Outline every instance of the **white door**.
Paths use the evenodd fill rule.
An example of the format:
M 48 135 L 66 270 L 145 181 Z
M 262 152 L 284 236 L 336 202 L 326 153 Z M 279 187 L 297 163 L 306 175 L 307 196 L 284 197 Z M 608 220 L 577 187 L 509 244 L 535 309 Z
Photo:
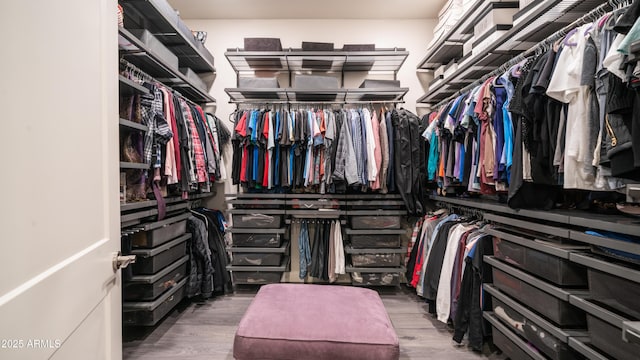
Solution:
M 0 265 L 0 359 L 121 359 L 121 300 L 120 273 L 112 270 L 112 256 L 119 248 L 118 153 L 118 69 L 116 0 L 34 0 L 30 1 L 3 1 L 0 19 L 1 46 L 0 57 Z

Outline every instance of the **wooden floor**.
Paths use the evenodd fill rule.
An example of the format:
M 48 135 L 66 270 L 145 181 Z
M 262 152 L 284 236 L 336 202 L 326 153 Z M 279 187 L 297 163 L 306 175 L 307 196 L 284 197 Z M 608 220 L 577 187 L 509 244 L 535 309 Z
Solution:
M 125 329 L 123 343 L 124 359 L 131 360 L 145 359 L 154 360 L 177 359 L 182 360 L 217 359 L 233 359 L 232 349 L 234 335 L 240 320 L 253 298 L 258 288 L 244 288 L 230 295 L 218 297 L 200 304 L 184 302 L 157 326 L 153 329 Z M 452 335 L 447 327 L 428 314 L 426 304 L 413 293 L 402 286 L 394 289 L 380 289 L 381 296 L 400 340 L 401 359 L 435 359 L 442 360 L 501 359 L 502 356 L 493 354 L 489 356 L 473 352 L 465 346 L 455 346 L 451 339 Z

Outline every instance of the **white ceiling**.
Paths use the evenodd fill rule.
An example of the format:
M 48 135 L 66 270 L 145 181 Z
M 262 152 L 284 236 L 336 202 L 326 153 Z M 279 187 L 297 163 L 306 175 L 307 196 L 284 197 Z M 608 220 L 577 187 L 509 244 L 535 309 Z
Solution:
M 183 19 L 414 19 L 437 18 L 439 10 L 444 6 L 447 0 L 295 0 L 169 0 L 170 4 L 179 11 Z

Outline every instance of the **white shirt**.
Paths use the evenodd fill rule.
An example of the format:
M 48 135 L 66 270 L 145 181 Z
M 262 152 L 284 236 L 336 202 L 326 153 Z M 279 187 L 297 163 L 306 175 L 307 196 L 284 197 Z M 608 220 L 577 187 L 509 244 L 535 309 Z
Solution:
M 595 190 L 593 173 L 588 171 L 591 164 L 589 159 L 594 149 L 588 149 L 589 128 L 586 120 L 589 116 L 590 93 L 587 87 L 581 84 L 585 50 L 587 39 L 585 35 L 586 29 L 591 25 L 587 24 L 577 29 L 568 41 L 576 45 L 570 46 L 565 46 L 560 55 L 547 91 L 548 96 L 561 102 L 568 104 L 565 132 L 564 177 L 564 188 L 569 189 Z
M 453 272 L 453 268 L 458 251 L 460 239 L 465 232 L 474 228 L 473 225 L 458 224 L 453 227 L 449 234 L 448 241 L 441 270 L 437 294 L 436 301 L 436 311 L 438 320 L 446 324 L 450 314 L 451 296 L 451 280 Z
M 376 166 L 375 155 L 375 150 L 376 148 L 374 134 L 373 130 L 371 113 L 368 109 L 364 108 L 363 111 L 365 125 L 366 135 L 367 157 L 367 173 L 368 177 L 366 181 L 375 182 L 377 175 L 378 171 Z

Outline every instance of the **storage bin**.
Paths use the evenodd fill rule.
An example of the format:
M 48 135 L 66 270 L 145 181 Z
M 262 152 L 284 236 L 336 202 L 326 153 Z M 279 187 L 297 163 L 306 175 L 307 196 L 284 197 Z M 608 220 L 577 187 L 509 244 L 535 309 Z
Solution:
M 254 38 L 244 38 L 244 51 L 282 51 L 281 39 L 277 38 L 261 38 L 258 37 Z
M 239 285 L 246 284 L 262 284 L 279 283 L 282 277 L 283 272 L 277 271 L 232 271 L 232 282 Z
M 131 236 L 132 246 L 136 248 L 150 248 L 159 246 L 186 233 L 186 224 L 187 220 L 183 215 L 175 218 L 176 222 L 170 222 L 162 226 L 152 230 L 135 233 Z M 173 219 L 166 219 L 165 221 L 170 221 Z
M 529 355 L 519 346 L 505 335 L 505 334 L 496 327 L 492 325 L 492 338 L 493 344 L 501 350 L 509 359 L 520 360 L 535 359 Z
M 479 38 L 491 30 L 501 26 L 501 29 L 506 30 L 510 28 L 513 23 L 513 15 L 518 12 L 518 2 L 507 2 L 503 3 L 494 3 L 491 9 L 474 24 L 474 37 Z
M 122 306 L 123 316 L 123 325 L 150 326 L 154 326 L 172 310 L 185 296 L 185 286 L 188 279 L 183 279 L 180 283 L 168 291 L 156 300 L 151 302 L 123 302 Z
M 280 87 L 277 78 L 254 78 L 240 77 L 239 80 L 239 88 L 244 89 L 276 89 Z M 241 91 L 240 93 L 247 99 L 279 99 L 279 96 L 277 92 L 255 91 Z
M 375 48 L 375 44 L 344 44 L 342 50 L 345 51 L 375 51 L 376 47 Z
M 299 89 L 327 89 L 332 90 L 340 88 L 338 78 L 331 76 L 305 75 L 297 75 L 294 79 L 294 88 Z
M 401 225 L 401 217 L 397 216 L 351 216 L 351 227 L 354 229 L 399 229 Z
M 154 274 L 160 271 L 170 264 L 178 260 L 186 254 L 186 241 L 191 238 L 191 234 L 188 233 L 180 237 L 161 246 L 149 249 L 135 249 L 130 252 L 132 255 L 136 255 L 136 261 L 132 266 L 132 271 L 134 275 L 149 275 Z
M 640 345 L 623 341 L 621 329 L 606 322 L 597 317 L 587 314 L 588 330 L 591 340 L 593 346 L 599 349 L 604 353 L 610 355 L 612 358 L 620 360 L 629 360 L 638 359 L 640 352 Z
M 187 274 L 187 264 L 189 257 L 185 256 L 180 259 L 163 270 L 154 275 L 142 275 L 132 276 L 130 280 L 124 283 L 123 292 L 124 301 L 148 301 L 156 299 L 160 295 L 180 282 Z
M 493 277 L 494 285 L 499 289 L 537 312 L 560 327 L 584 327 L 586 323 L 584 313 L 572 305 L 521 280 L 498 269 L 493 266 Z
M 351 261 L 354 267 L 397 267 L 402 265 L 403 255 L 398 253 L 394 254 L 392 253 L 384 254 L 377 253 L 373 254 L 351 254 Z
M 589 269 L 588 273 L 589 281 L 589 287 L 592 299 L 630 316 L 636 318 L 640 319 L 640 284 L 635 282 L 594 269 Z
M 245 228 L 268 229 L 276 229 L 281 227 L 282 223 L 282 215 L 273 215 L 261 214 L 258 213 L 254 214 L 232 214 L 233 226 L 237 228 Z
M 165 46 L 156 38 L 148 31 L 143 29 L 129 29 L 130 32 L 135 36 L 142 42 L 143 42 L 149 51 L 156 56 L 167 66 L 172 69 L 179 69 L 179 60 L 177 56 L 170 50 Z
M 207 86 L 206 85 L 204 81 L 191 69 L 187 67 L 182 67 L 178 70 L 183 74 L 184 74 L 188 81 L 198 89 L 204 92 L 208 92 Z
M 270 89 L 277 88 L 281 88 L 277 78 L 269 77 L 240 77 L 238 84 L 239 88 L 248 89 L 252 89 L 257 88 L 262 89 L 266 88 Z
M 553 360 L 575 360 L 579 357 L 569 348 L 568 344 L 553 336 L 536 324 L 524 316 L 495 297 L 492 300 L 494 316 L 497 318 L 515 333 L 524 338 L 531 343 L 541 352 Z
M 332 60 L 319 59 L 309 58 L 303 58 L 302 63 L 302 69 L 309 69 L 317 71 L 326 71 L 330 70 L 333 64 Z M 302 41 L 302 51 L 334 51 L 334 43 L 312 42 L 306 42 Z
M 269 52 L 277 52 L 282 51 L 282 46 L 279 38 L 244 38 L 244 51 L 254 51 L 258 52 L 262 51 Z M 283 68 L 280 57 L 247 57 L 246 61 L 251 68 L 260 70 L 261 69 L 269 69 L 278 70 Z
M 401 239 L 399 235 L 381 235 L 371 234 L 353 235 L 349 235 L 352 248 L 396 248 L 401 246 Z
M 280 265 L 282 258 L 284 254 L 282 253 L 233 253 L 232 265 L 247 266 L 276 266 Z
M 282 233 L 268 233 L 260 232 L 256 229 L 254 233 L 240 233 L 232 232 L 232 238 L 233 246 L 242 247 L 263 247 L 276 248 L 281 246 L 283 237 L 284 231 L 282 228 Z
M 365 79 L 360 86 L 360 88 L 400 88 L 400 81 L 396 80 L 381 80 Z
M 399 273 L 389 272 L 373 273 L 375 272 L 352 272 L 351 274 L 352 284 L 359 286 L 395 286 L 399 285 L 400 279 Z
M 526 247 L 494 236 L 493 238 L 494 252 L 494 256 L 510 264 L 553 283 L 561 286 L 586 287 L 587 283 L 587 277 L 586 268 L 581 265 L 571 262 L 568 260 Z
M 318 42 L 309 42 L 303 41 L 301 47 L 303 51 L 333 51 L 334 49 L 334 43 Z

